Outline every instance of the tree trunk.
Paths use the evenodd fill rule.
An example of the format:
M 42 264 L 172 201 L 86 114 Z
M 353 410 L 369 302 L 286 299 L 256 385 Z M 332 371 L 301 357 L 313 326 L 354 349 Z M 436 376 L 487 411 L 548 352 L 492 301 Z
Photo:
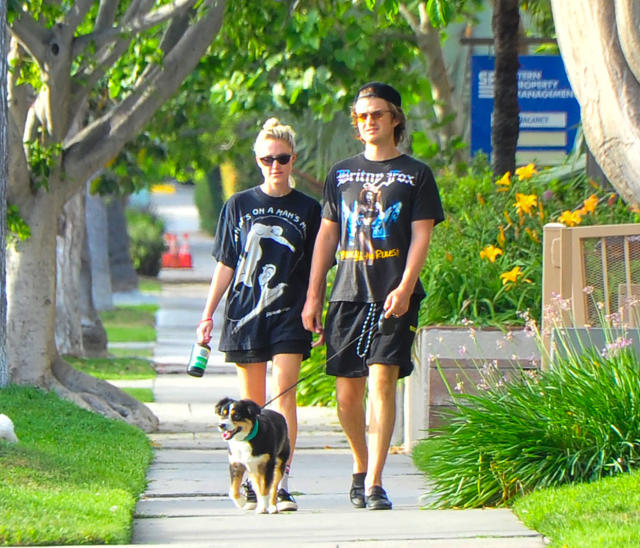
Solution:
M 85 356 L 82 331 L 80 278 L 82 254 L 85 241 L 85 222 L 84 195 L 81 191 L 65 204 L 58 223 L 57 248 L 56 319 L 55 323 L 56 341 L 57 349 L 60 354 L 81 357 Z
M 583 130 L 587 144 L 609 181 L 627 202 L 640 204 L 640 6 L 636 0 L 618 0 L 607 2 L 585 2 L 581 0 L 551 0 L 552 8 L 559 45 L 568 76 L 581 108 Z
M 419 2 L 419 19 L 415 17 L 405 4 L 399 4 L 399 11 L 408 23 L 415 35 L 417 44 L 424 58 L 427 68 L 427 74 L 431 84 L 435 115 L 440 125 L 437 131 L 437 138 L 441 148 L 446 149 L 453 139 L 462 135 L 461 123 L 454 104 L 453 87 L 446 66 L 442 49 L 440 33 L 431 25 L 428 15 L 425 2 Z M 460 162 L 464 160 L 464 154 L 462 150 L 455 150 L 453 157 L 454 161 Z
M 56 229 L 58 219 L 56 201 L 51 194 L 40 190 L 33 200 L 31 214 L 27 221 L 31 229 L 31 237 L 10 251 L 8 263 L 8 312 L 11 320 L 8 325 L 8 338 L 15 343 L 9 346 L 10 377 L 14 383 L 36 386 L 51 390 L 82 407 L 94 410 L 108 417 L 125 420 L 147 431 L 157 429 L 158 420 L 145 405 L 108 383 L 75 370 L 59 357 L 55 344 L 55 331 Z
M 134 291 L 138 286 L 138 278 L 133 265 L 130 254 L 129 238 L 125 213 L 125 199 L 117 197 L 112 197 L 107 206 L 108 234 L 108 240 L 112 290 L 118 292 Z
M 7 336 L 6 332 L 7 318 L 6 291 L 5 254 L 6 246 L 6 195 L 8 171 L 8 163 L 7 130 L 8 126 L 7 85 L 7 64 L 8 52 L 7 43 L 8 35 L 3 31 L 0 35 L 0 157 L 0 241 L 2 245 L 0 249 L 0 388 L 7 386 L 9 379 L 9 374 L 6 347 Z M 0 0 L 0 21 L 6 21 L 6 1 Z
M 517 74 L 519 66 L 518 53 L 519 4 L 518 0 L 496 0 L 492 20 L 492 26 L 494 35 L 495 55 L 494 108 L 492 131 L 492 166 L 495 177 L 500 177 L 507 172 L 514 173 L 516 161 L 515 157 L 519 131 L 519 116 Z
M 97 310 L 105 310 L 113 308 L 111 278 L 108 249 L 108 224 L 106 208 L 103 197 L 87 192 L 85 205 L 86 211 L 86 220 L 90 273 L 92 286 L 91 288 L 93 301 Z

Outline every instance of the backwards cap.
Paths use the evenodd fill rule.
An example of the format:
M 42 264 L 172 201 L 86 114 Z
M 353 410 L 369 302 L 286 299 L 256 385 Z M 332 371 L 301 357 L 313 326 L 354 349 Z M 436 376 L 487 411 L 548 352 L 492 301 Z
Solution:
M 387 84 L 379 82 L 371 82 L 364 85 L 360 88 L 356 97 L 355 101 L 365 97 L 375 97 L 384 99 L 401 108 L 401 94 L 394 88 Z

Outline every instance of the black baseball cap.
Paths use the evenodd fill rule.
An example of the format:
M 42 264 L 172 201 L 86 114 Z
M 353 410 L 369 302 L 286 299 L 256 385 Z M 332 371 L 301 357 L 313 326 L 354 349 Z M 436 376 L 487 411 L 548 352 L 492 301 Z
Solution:
M 376 97 L 384 99 L 401 108 L 401 94 L 394 88 L 387 84 L 379 82 L 369 82 L 360 88 L 356 97 L 355 101 L 365 97 Z

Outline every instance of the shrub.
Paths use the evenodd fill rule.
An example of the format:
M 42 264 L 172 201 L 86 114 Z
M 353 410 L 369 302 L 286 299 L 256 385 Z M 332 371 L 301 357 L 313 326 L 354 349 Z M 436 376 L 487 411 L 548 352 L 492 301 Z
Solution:
M 458 325 L 469 319 L 479 326 L 492 325 L 523 324 L 518 312 L 528 310 L 534 319 L 539 320 L 541 309 L 542 264 L 542 240 L 544 223 L 561 221 L 568 226 L 638 222 L 638 215 L 621 201 L 617 195 L 589 180 L 583 172 L 561 177 L 553 177 L 551 171 L 538 172 L 533 165 L 524 166 L 494 182 L 492 172 L 481 157 L 462 175 L 446 171 L 437 177 L 446 218 L 434 231 L 427 262 L 421 277 L 427 293 L 420 312 L 420 325 Z
M 490 367 L 481 384 L 484 389 L 474 394 L 449 392 L 455 404 L 445 423 L 432 431 L 433 437 L 422 441 L 414 456 L 417 466 L 427 473 L 434 484 L 432 494 L 437 497 L 436 507 L 477 507 L 509 504 L 517 495 L 539 488 L 578 482 L 588 482 L 636 469 L 640 463 L 640 370 L 639 357 L 632 349 L 627 335 L 620 335 L 620 327 L 606 324 L 607 340 L 611 341 L 604 350 L 576 345 L 559 335 L 563 353 L 556 353 L 550 368 L 529 375 L 524 373 L 508 381 Z
M 214 234 L 217 224 L 219 216 L 224 200 L 220 173 L 220 169 L 215 168 L 207 175 L 202 177 L 196 182 L 194 190 L 194 201 L 199 213 L 200 227 L 210 234 Z
M 163 238 L 164 230 L 164 224 L 161 219 L 150 213 L 132 209 L 128 209 L 126 213 L 130 243 L 130 253 L 134 268 L 138 274 L 149 276 L 157 276 L 161 266 L 161 259 L 165 246 Z

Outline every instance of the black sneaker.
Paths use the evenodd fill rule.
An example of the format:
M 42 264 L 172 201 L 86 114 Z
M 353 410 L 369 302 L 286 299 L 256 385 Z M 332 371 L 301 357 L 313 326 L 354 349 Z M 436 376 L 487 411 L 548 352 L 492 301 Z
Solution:
M 365 508 L 365 491 L 364 482 L 366 473 L 357 473 L 352 475 L 352 483 L 349 495 L 352 505 L 356 508 Z
M 370 493 L 366 498 L 365 502 L 368 509 L 375 510 L 388 510 L 392 509 L 392 504 L 387 495 L 384 489 L 380 486 L 372 486 Z
M 244 509 L 249 509 L 247 510 L 255 509 L 257 505 L 257 497 L 255 492 L 253 489 L 250 481 L 246 480 L 242 485 L 243 489 L 244 489 L 245 501 Z
M 295 511 L 299 508 L 293 496 L 289 492 L 282 488 L 279 488 L 277 495 L 277 503 L 276 505 L 278 512 L 287 511 Z

